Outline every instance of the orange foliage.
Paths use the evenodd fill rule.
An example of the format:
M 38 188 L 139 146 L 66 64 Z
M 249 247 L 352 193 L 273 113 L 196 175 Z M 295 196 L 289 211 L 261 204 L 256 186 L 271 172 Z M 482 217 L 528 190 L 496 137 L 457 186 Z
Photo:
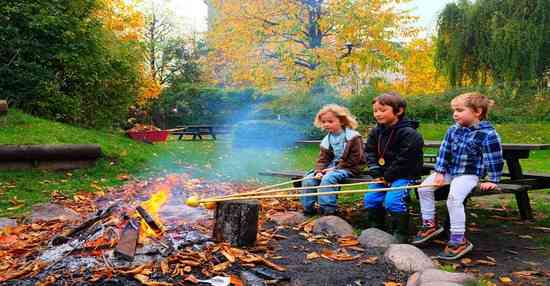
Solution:
M 142 0 L 101 0 L 102 5 L 103 7 L 97 13 L 98 16 L 102 21 L 107 29 L 113 32 L 121 41 L 138 41 L 142 39 L 141 34 L 144 27 L 144 15 L 135 8 Z
M 253 85 L 262 89 L 268 89 L 277 84 L 284 84 L 288 87 L 307 88 L 320 79 L 337 85 L 344 85 L 351 76 L 367 78 L 370 73 L 396 64 L 399 57 L 399 53 L 394 43 L 395 39 L 412 37 L 417 31 L 408 24 L 417 19 L 399 8 L 402 0 L 336 0 L 326 1 L 316 10 L 307 5 L 307 1 L 293 0 L 268 1 L 212 0 L 217 13 L 208 36 L 208 44 L 213 50 L 206 62 L 212 81 L 221 82 L 227 85 Z M 353 43 L 352 54 L 347 54 L 346 43 Z

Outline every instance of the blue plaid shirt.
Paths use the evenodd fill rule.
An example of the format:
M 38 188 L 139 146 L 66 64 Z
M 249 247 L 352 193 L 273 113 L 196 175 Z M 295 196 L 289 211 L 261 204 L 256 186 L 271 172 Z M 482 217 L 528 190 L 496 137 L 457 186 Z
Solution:
M 479 124 L 471 127 L 463 127 L 457 124 L 450 127 L 447 132 L 443 142 L 440 147 L 435 167 L 435 171 L 439 173 L 448 174 L 452 176 L 463 175 L 476 175 L 481 178 L 487 175 L 490 182 L 497 183 L 500 179 L 504 165 L 501 144 L 499 136 L 496 131 L 488 121 L 481 121 Z

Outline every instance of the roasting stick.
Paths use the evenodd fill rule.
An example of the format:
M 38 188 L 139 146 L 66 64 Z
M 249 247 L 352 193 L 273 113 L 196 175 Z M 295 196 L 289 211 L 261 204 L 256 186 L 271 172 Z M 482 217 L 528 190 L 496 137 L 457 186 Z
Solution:
M 414 185 L 402 187 L 394 187 L 375 189 L 368 189 L 350 190 L 315 193 L 290 194 L 268 195 L 258 195 L 235 197 L 216 198 L 212 198 L 200 199 L 196 197 L 191 197 L 186 200 L 185 204 L 192 207 L 196 207 L 203 203 L 207 203 L 242 200 L 259 199 L 284 198 L 294 198 L 314 196 L 319 196 L 341 194 L 367 193 L 372 192 L 376 192 L 399 191 L 405 189 L 412 189 L 426 187 L 440 187 L 445 185 L 437 185 L 432 184 L 428 185 Z
M 263 195 L 271 193 L 275 193 L 293 191 L 305 190 L 312 189 L 327 188 L 347 186 L 352 186 L 365 185 L 377 183 L 382 183 L 382 181 L 377 179 L 369 181 L 355 183 L 343 184 L 338 184 L 317 186 L 301 187 L 294 187 L 279 189 L 272 189 L 264 190 L 268 188 L 272 188 L 275 186 L 267 186 L 262 190 L 257 189 L 253 191 L 248 192 L 238 193 L 228 195 L 209 198 L 209 200 L 227 198 L 238 197 L 242 197 L 250 195 Z M 215 208 L 215 202 L 211 201 L 206 203 L 206 208 L 211 209 Z M 277 185 L 281 185 L 301 181 L 302 181 L 306 178 L 302 178 L 302 179 L 285 182 Z M 188 201 L 189 200 L 193 201 L 197 197 L 189 197 Z
M 293 187 L 278 189 L 273 189 L 255 192 L 251 191 L 252 192 L 237 193 L 225 196 L 210 198 L 213 199 L 235 197 L 242 197 L 250 195 L 260 195 L 271 193 L 283 192 L 288 191 L 296 191 L 312 189 L 327 188 L 337 187 L 352 186 L 365 185 L 377 183 L 383 183 L 379 180 L 372 180 L 370 181 L 361 182 L 355 183 L 341 184 L 321 185 L 317 186 L 299 187 Z
M 214 198 L 238 197 L 246 195 L 252 195 L 259 194 L 268 193 L 272 192 L 271 189 L 281 186 L 285 185 L 290 184 L 301 182 L 308 178 L 304 177 L 299 179 L 287 181 L 280 183 L 272 185 L 261 187 L 248 192 L 238 193 L 223 196 L 215 197 Z M 294 189 L 292 188 L 285 188 L 285 190 L 288 189 Z

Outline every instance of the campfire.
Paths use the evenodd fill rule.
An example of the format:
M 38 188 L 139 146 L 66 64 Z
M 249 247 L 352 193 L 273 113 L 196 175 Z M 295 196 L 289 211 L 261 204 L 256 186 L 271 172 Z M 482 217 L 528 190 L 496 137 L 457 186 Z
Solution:
M 132 281 L 148 285 L 188 285 L 202 283 L 216 285 L 243 284 L 237 274 L 242 277 L 250 274 L 260 276 L 267 280 L 285 280 L 281 272 L 286 269 L 268 259 L 271 252 L 269 240 L 279 238 L 276 229 L 263 230 L 259 233 L 255 246 L 244 249 L 234 247 L 224 242 L 216 242 L 211 239 L 213 224 L 213 210 L 189 207 L 184 204 L 185 200 L 192 196 L 210 197 L 227 195 L 248 190 L 250 186 L 233 183 L 213 183 L 191 178 L 185 174 L 173 174 L 165 177 L 142 181 L 133 181 L 120 188 L 104 193 L 79 193 L 70 198 L 58 193 L 53 194 L 53 202 L 78 213 L 84 220 L 56 220 L 23 222 L 14 227 L 6 227 L 0 233 L 0 254 L 4 258 L 0 262 L 0 283 L 6 282 L 12 285 L 73 285 L 87 283 L 127 284 Z

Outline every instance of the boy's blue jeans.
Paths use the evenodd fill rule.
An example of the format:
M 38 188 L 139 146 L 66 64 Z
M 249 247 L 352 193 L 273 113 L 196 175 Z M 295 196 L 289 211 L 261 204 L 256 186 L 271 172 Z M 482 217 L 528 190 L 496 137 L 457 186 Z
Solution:
M 384 206 L 387 211 L 394 213 L 403 213 L 407 212 L 407 206 L 406 201 L 408 194 L 408 189 L 402 189 L 404 190 L 385 192 L 379 192 L 365 193 L 364 198 L 364 208 L 379 208 Z M 410 185 L 410 180 L 406 179 L 398 179 L 391 183 L 388 187 L 404 187 Z M 384 184 L 379 183 L 375 184 L 369 184 L 369 189 L 374 189 L 387 188 Z
M 314 178 L 316 172 L 311 172 L 306 175 L 306 179 L 302 182 L 302 186 L 306 187 L 324 185 L 328 185 L 337 184 L 343 181 L 344 179 L 352 176 L 352 174 L 346 170 L 338 169 L 328 172 L 323 176 L 321 180 Z M 305 211 L 313 211 L 315 202 L 317 202 L 322 210 L 326 212 L 332 212 L 336 210 L 337 206 L 337 195 L 326 195 L 324 196 L 315 196 L 301 197 L 300 199 L 303 207 Z M 328 192 L 337 191 L 340 189 L 337 187 L 333 187 L 329 188 L 311 189 L 302 191 L 305 193 L 314 193 L 318 191 L 322 193 L 323 192 Z

